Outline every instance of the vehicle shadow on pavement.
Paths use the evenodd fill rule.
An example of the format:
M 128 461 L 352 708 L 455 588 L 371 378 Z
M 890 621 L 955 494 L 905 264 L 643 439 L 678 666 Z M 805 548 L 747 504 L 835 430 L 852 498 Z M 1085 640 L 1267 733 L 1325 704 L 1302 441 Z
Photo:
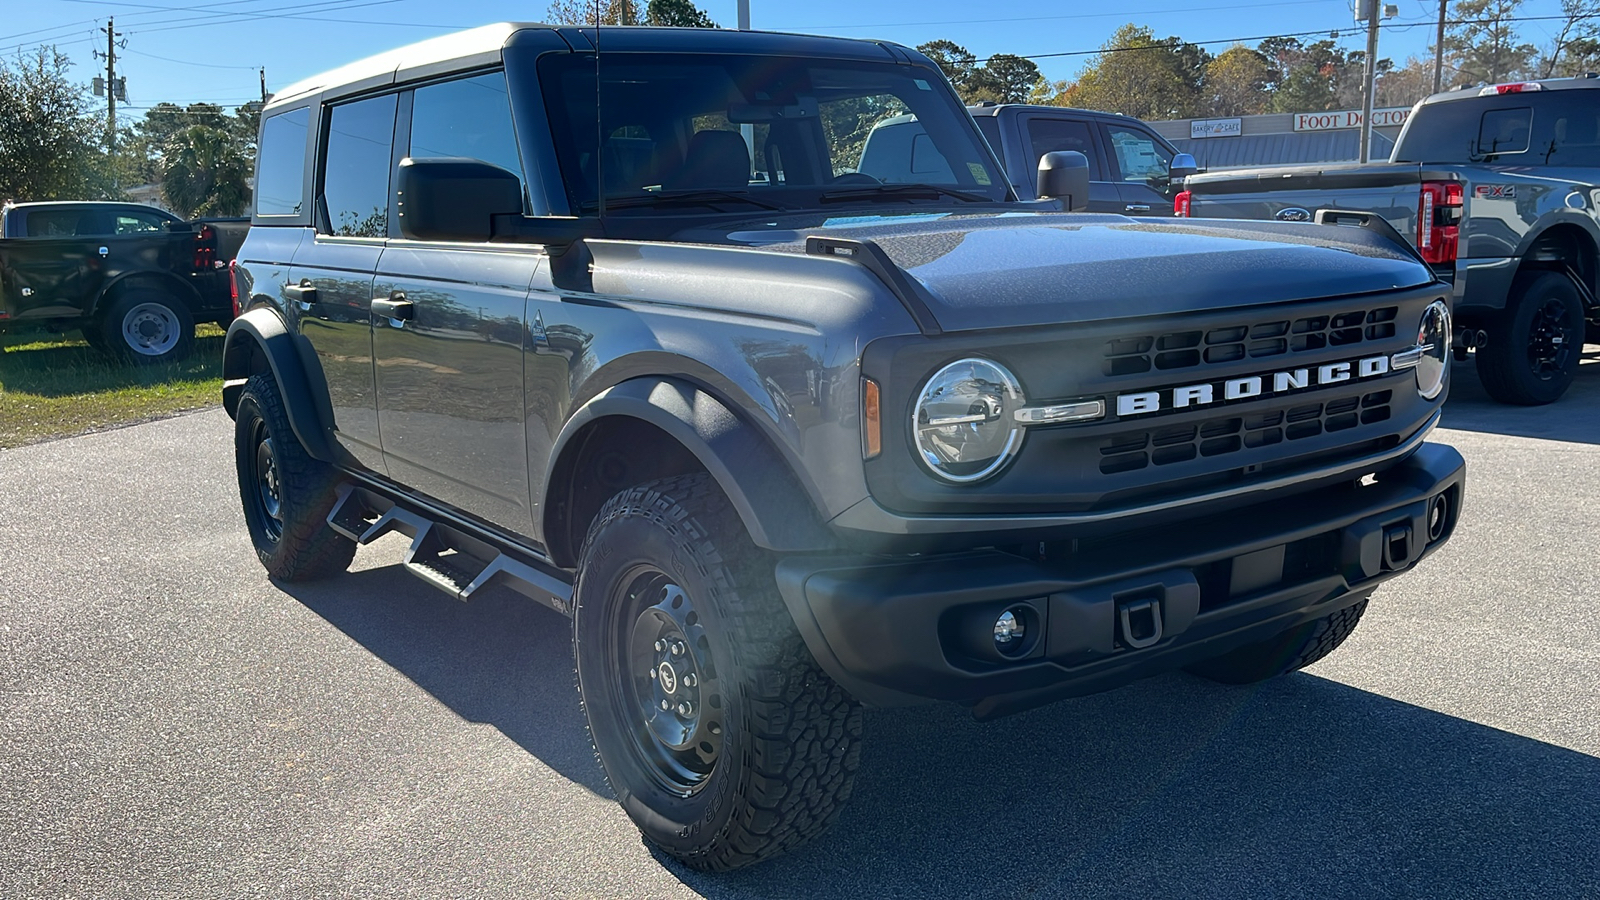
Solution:
M 1176 674 L 990 723 L 975 723 L 959 709 L 941 707 L 869 713 L 867 740 L 854 796 L 831 831 L 815 843 L 762 867 L 712 877 L 663 860 L 690 887 L 711 898 L 812 896 L 824 884 L 830 897 L 1394 897 L 1595 896 L 1600 890 L 1600 759 L 1301 673 L 1253 688 L 1228 688 Z
M 886 897 L 1155 897 L 1594 896 L 1600 893 L 1600 759 L 1302 673 L 1252 687 L 1229 688 L 1177 673 L 983 724 L 953 705 L 870 711 L 856 792 L 829 833 L 783 858 L 732 874 L 703 875 L 657 853 L 662 864 L 690 888 L 710 898 L 835 896 Z M 330 582 L 279 586 L 468 721 L 490 724 L 562 776 L 599 795 L 611 796 L 589 747 L 573 682 L 569 621 L 512 592 L 495 589 L 467 603 L 455 603 L 392 565 L 358 571 Z
M 1473 362 L 1453 363 L 1450 392 L 1441 424 L 1444 428 L 1581 443 L 1600 444 L 1600 346 L 1589 345 L 1572 384 L 1562 398 L 1550 405 L 1526 407 L 1501 404 L 1491 399 L 1483 388 Z
M 355 571 L 325 582 L 277 585 L 466 720 L 491 725 L 567 779 L 605 797 L 612 796 L 589 744 L 575 686 L 570 620 L 506 588 L 489 588 L 465 604 L 421 583 L 397 565 Z

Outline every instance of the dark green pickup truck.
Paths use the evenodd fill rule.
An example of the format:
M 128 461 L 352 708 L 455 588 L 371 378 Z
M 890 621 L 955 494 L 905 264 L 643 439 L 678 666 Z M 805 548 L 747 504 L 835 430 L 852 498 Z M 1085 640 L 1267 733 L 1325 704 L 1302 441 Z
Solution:
M 235 313 L 226 255 L 219 253 L 219 228 L 207 223 L 190 223 L 162 210 L 145 205 L 109 202 L 50 202 L 7 205 L 0 212 L 0 331 L 40 326 L 51 330 L 80 329 L 88 342 L 101 351 L 142 363 L 183 358 L 191 350 L 196 321 L 229 322 Z

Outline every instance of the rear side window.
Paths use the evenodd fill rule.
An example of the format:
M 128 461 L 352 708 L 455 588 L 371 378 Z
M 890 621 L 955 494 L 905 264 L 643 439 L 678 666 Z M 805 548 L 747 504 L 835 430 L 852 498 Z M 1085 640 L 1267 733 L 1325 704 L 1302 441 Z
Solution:
M 1045 153 L 1060 151 L 1076 151 L 1084 154 L 1089 160 L 1091 173 L 1098 175 L 1100 169 L 1096 161 L 1098 155 L 1093 149 L 1091 133 L 1087 123 L 1061 119 L 1033 118 L 1027 122 L 1028 135 L 1031 145 L 1034 168 Z
M 341 236 L 384 237 L 388 232 L 391 162 L 397 96 L 390 94 L 334 107 L 330 110 L 323 178 L 322 196 L 325 204 L 328 233 Z
M 263 126 L 258 165 L 256 191 L 256 213 L 263 216 L 278 215 L 298 215 L 302 209 L 306 142 L 309 125 L 309 108 L 302 107 L 266 119 Z
M 496 72 L 423 87 L 414 91 L 409 156 L 417 158 L 440 157 L 464 157 L 482 160 L 523 176 L 504 74 Z
M 1532 108 L 1518 108 L 1491 110 L 1484 113 L 1480 121 L 1476 150 L 1480 157 L 1490 161 L 1500 155 L 1525 152 L 1529 149 L 1532 121 Z
M 26 216 L 26 232 L 28 236 L 37 238 L 68 237 L 93 233 L 92 222 L 85 222 L 86 230 L 80 232 L 80 220 L 88 217 L 80 210 L 68 209 L 66 210 L 32 210 Z

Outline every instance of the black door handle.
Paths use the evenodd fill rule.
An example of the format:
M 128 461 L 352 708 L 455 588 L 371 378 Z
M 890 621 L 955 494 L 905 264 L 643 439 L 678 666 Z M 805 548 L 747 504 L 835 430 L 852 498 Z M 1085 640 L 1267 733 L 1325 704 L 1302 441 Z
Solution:
M 286 284 L 283 288 L 284 295 L 297 304 L 302 312 L 309 311 L 312 305 L 318 302 L 317 288 L 308 281 L 304 281 L 300 284 Z
M 413 303 L 405 299 L 405 294 L 396 292 L 391 299 L 372 299 L 371 310 L 373 314 L 399 321 L 408 321 L 414 319 L 415 309 Z

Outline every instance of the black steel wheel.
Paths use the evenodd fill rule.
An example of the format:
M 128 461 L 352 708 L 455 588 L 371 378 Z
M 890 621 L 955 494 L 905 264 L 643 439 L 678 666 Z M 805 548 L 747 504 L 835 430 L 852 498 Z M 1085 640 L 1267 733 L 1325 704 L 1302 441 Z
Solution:
M 313 458 L 302 447 L 289 425 L 276 382 L 267 374 L 258 374 L 248 379 L 235 414 L 235 446 L 237 477 L 246 524 L 256 553 L 270 575 L 284 581 L 301 581 L 330 576 L 346 570 L 355 552 L 355 543 L 327 526 L 326 519 L 336 498 L 338 475 L 332 467 Z
M 753 546 L 727 500 L 708 475 L 668 478 L 619 493 L 604 506 L 587 532 L 575 588 L 574 635 L 579 689 L 597 755 L 621 805 L 652 845 L 695 868 L 716 871 L 733 869 L 783 853 L 824 831 L 849 795 L 859 758 L 861 708 L 817 666 L 795 628 L 773 582 L 772 559 Z
M 610 663 L 628 677 L 617 679 L 612 686 L 624 695 L 617 700 L 634 712 L 630 733 L 637 758 L 646 763 L 646 771 L 667 791 L 688 795 L 701 788 L 714 770 L 724 739 L 722 690 L 710 652 L 710 642 L 691 597 L 671 577 L 653 565 L 643 565 L 610 600 L 606 613 L 614 618 L 608 630 L 617 640 Z
M 1584 309 L 1576 287 L 1566 274 L 1550 271 L 1534 271 L 1518 277 L 1508 306 L 1489 330 L 1488 346 L 1477 350 L 1477 369 L 1486 390 L 1497 401 L 1520 405 L 1541 405 L 1556 401 L 1569 387 L 1581 356 L 1585 330 Z

